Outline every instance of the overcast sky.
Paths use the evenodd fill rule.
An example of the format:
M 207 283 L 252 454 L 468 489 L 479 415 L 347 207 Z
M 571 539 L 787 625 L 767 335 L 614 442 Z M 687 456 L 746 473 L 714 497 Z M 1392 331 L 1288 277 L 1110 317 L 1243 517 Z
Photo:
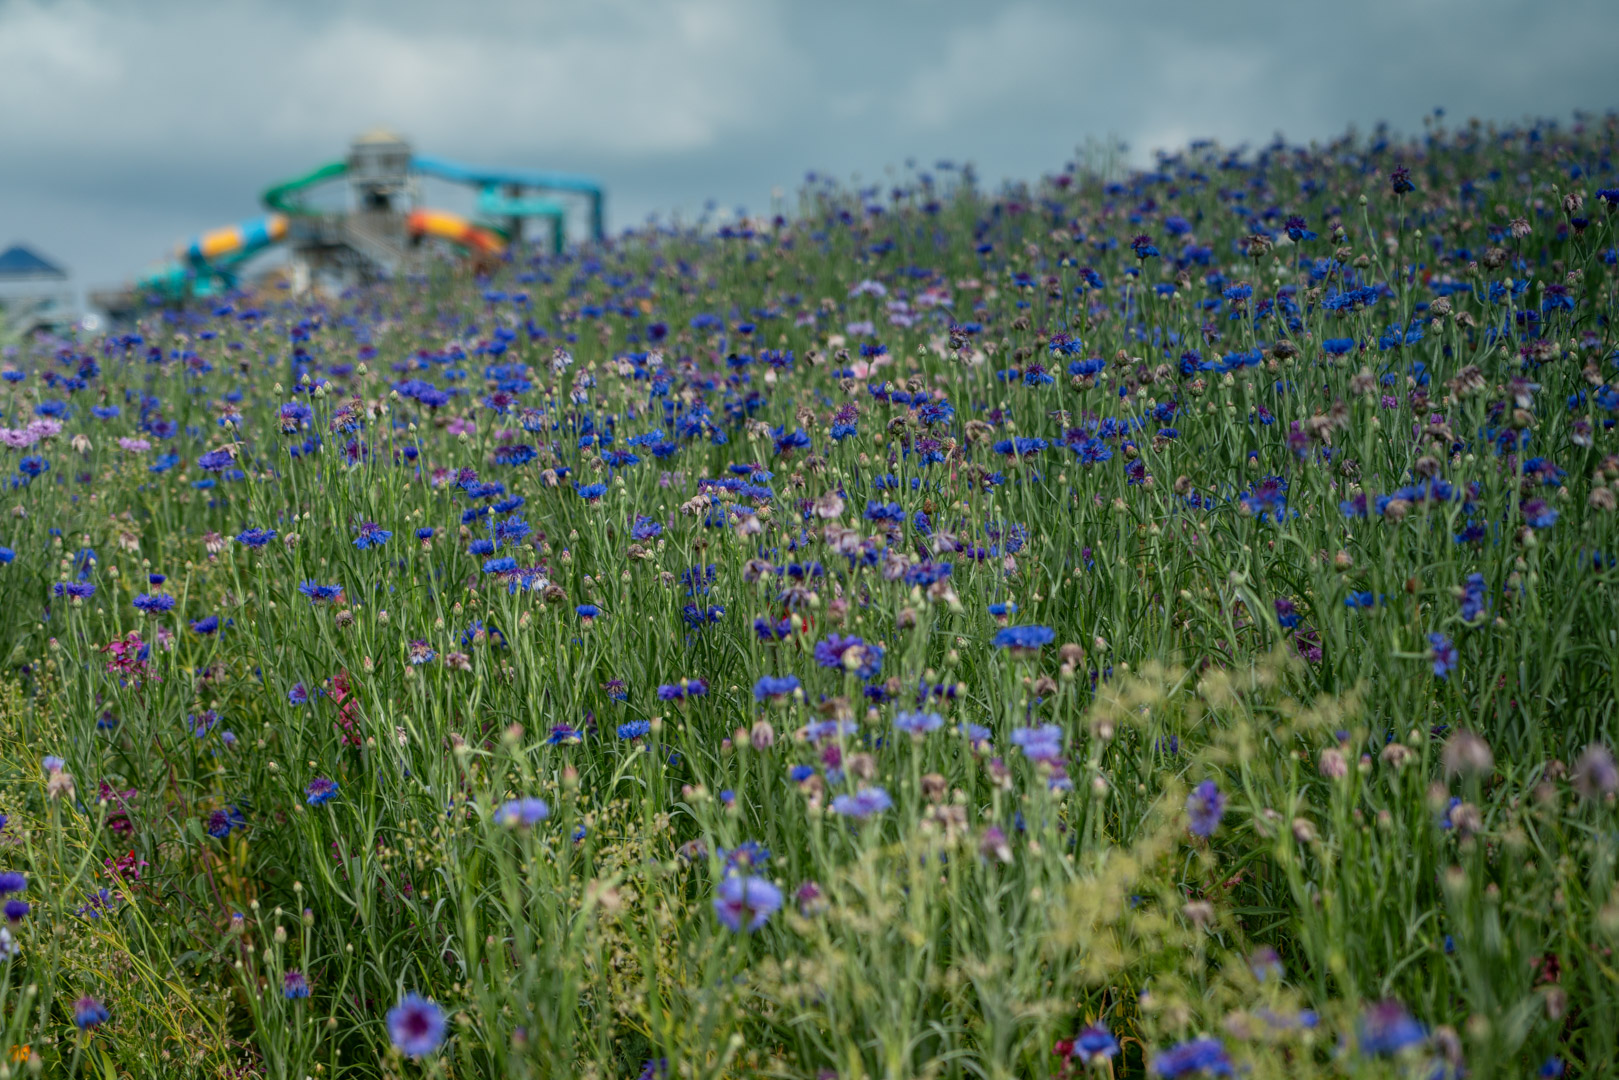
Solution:
M 709 196 L 728 208 L 767 209 L 772 186 L 794 189 L 807 169 L 873 178 L 908 158 L 973 160 L 985 177 L 1030 176 L 1061 165 L 1087 137 L 1123 137 L 1137 157 L 1196 138 L 1308 141 L 1384 120 L 1409 133 L 1438 105 L 1455 121 L 1474 115 L 1501 121 L 1619 108 L 1619 0 L 1356 0 L 1352 3 L 1150 0 L 1098 3 L 1045 0 L 573 0 L 462 0 L 144 0 L 129 2 L 0 0 L 0 245 L 23 239 L 67 265 L 84 286 L 124 281 L 197 231 L 254 215 L 264 185 L 340 156 L 355 133 L 383 124 L 409 136 L 418 151 L 485 165 L 527 166 L 593 174 L 607 185 L 610 226 L 634 225 L 653 212 L 696 211 Z

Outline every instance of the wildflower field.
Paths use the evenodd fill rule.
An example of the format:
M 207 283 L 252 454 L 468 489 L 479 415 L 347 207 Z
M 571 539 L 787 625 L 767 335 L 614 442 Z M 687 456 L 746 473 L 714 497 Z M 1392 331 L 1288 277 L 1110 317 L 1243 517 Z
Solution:
M 1078 165 L 993 192 L 947 162 L 855 189 L 810 176 L 791 216 L 636 230 L 605 246 L 469 268 L 446 255 L 406 279 L 324 299 L 270 290 L 149 317 L 103 340 L 26 345 L 5 356 L 0 681 L 0 1077 L 1060 1077 L 1611 1077 L 1619 1049 L 1619 771 L 1613 755 L 1619 685 L 1619 336 L 1615 332 L 1619 117 L 1509 128 L 1473 124 L 1237 152 L 1199 143 L 1134 173 Z

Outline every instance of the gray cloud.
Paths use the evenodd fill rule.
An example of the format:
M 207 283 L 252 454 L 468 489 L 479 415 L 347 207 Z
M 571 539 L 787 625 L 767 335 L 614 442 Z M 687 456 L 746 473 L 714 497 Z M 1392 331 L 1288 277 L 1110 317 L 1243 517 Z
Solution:
M 949 0 L 594 0 L 587 4 L 506 0 L 454 5 L 408 0 L 316 4 L 273 0 L 148 0 L 140 4 L 0 0 L 0 243 L 25 238 L 69 264 L 87 284 L 125 279 L 193 232 L 253 214 L 263 185 L 340 155 L 353 134 L 382 123 L 407 133 L 422 151 L 473 161 L 594 173 L 607 182 L 614 224 L 633 224 L 652 211 L 694 210 L 706 197 L 762 209 L 773 186 L 793 187 L 806 168 L 876 177 L 908 157 L 973 159 L 987 177 L 1031 174 L 1060 165 L 1087 136 L 1123 136 L 1138 155 L 1196 137 L 1259 141 L 1278 131 L 1303 142 L 1383 119 L 1410 131 L 1433 106 L 1503 120 L 1619 106 L 1605 48 L 1619 37 L 1619 5 L 1599 0 L 1367 0 L 1351 5 L 1143 0 L 1128 4 Z

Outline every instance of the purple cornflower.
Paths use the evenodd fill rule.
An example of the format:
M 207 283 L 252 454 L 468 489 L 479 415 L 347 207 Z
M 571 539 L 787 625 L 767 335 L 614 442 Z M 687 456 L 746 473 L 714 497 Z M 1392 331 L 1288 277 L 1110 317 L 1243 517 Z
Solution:
M 446 1024 L 443 1012 L 436 1003 L 413 992 L 405 995 L 397 1006 L 387 1013 L 387 1025 L 391 1042 L 407 1057 L 419 1059 L 435 1052 L 444 1041 Z
M 1193 835 L 1206 838 L 1216 831 L 1224 812 L 1226 800 L 1214 780 L 1204 780 L 1189 794 L 1186 805 L 1190 830 Z
M 762 927 L 783 902 L 783 895 L 779 888 L 764 878 L 752 876 L 727 876 L 719 885 L 713 904 L 717 916 L 726 927 L 734 932 L 753 931 Z

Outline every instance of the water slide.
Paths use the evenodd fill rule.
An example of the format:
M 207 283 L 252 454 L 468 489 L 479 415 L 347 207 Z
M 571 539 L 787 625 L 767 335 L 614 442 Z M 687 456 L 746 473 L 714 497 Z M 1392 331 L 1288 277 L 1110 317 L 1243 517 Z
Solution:
M 441 210 L 419 208 L 412 211 L 406 218 L 406 231 L 413 237 L 433 236 L 447 240 L 470 251 L 485 255 L 499 255 L 506 248 L 503 239 L 492 230 L 475 224 L 461 216 Z
M 137 280 L 136 288 L 142 292 L 174 297 L 186 295 L 208 296 L 234 284 L 236 266 L 287 237 L 289 219 L 278 212 L 208 231 L 199 235 L 177 249 L 176 258 L 149 271 Z
M 409 172 L 478 189 L 478 223 L 446 211 L 419 207 L 405 217 L 406 234 L 414 240 L 433 236 L 458 246 L 471 255 L 486 256 L 501 254 L 508 239 L 521 234 L 523 220 L 541 217 L 551 224 L 554 250 L 563 251 L 568 205 L 551 194 L 581 195 L 590 202 L 590 234 L 597 240 L 604 240 L 604 190 L 598 182 L 578 175 L 538 170 L 489 169 L 433 157 L 410 155 Z M 340 240 L 367 252 L 363 215 L 341 215 L 334 221 L 330 212 L 308 204 L 302 197 L 308 189 L 349 176 L 350 162 L 338 159 L 268 187 L 261 195 L 269 214 L 198 235 L 176 252 L 176 259 L 149 271 L 135 282 L 138 291 L 172 297 L 212 295 L 235 285 L 237 267 L 266 248 L 285 241 L 299 242 L 337 230 Z
M 288 231 L 288 219 L 283 213 L 273 213 L 260 218 L 252 219 L 205 233 L 194 239 L 181 250 L 184 258 L 192 264 L 216 269 L 245 260 L 265 248 L 284 239 Z
M 295 198 L 301 191 L 328 181 L 341 178 L 347 173 L 347 163 L 340 160 L 324 164 L 305 174 L 278 183 L 265 190 L 260 199 L 269 210 L 292 216 L 309 216 L 320 212 L 303 204 Z
M 592 179 L 571 174 L 539 170 L 490 169 L 465 165 L 440 158 L 416 155 L 410 162 L 413 170 L 424 175 L 480 189 L 479 212 L 489 217 L 561 215 L 566 208 L 550 199 L 521 196 L 523 188 L 583 195 L 590 200 L 592 238 L 599 241 L 605 238 L 604 206 L 605 196 L 603 187 Z

